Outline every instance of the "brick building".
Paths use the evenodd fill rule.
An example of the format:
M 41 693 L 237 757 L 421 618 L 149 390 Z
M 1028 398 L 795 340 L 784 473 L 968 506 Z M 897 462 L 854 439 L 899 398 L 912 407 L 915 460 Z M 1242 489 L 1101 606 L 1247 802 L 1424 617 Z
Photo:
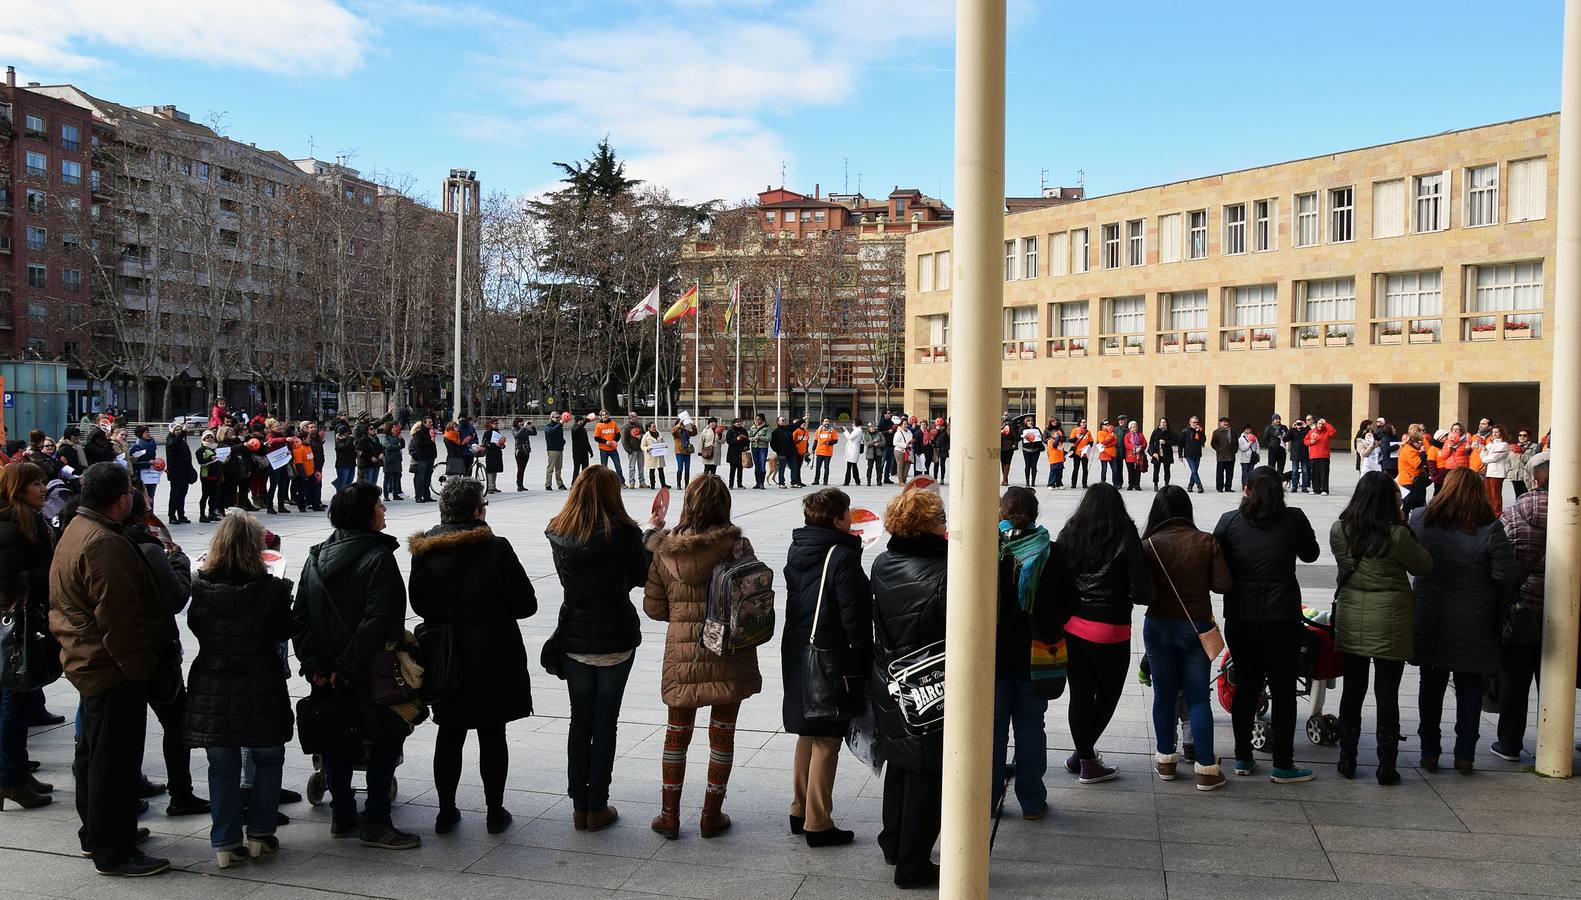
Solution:
M 1178 426 L 1188 415 L 1230 416 L 1235 426 L 1267 423 L 1270 413 L 1324 415 L 1344 433 L 1369 414 L 1437 426 L 1489 416 L 1512 426 L 1539 428 L 1549 415 L 1552 344 L 1545 331 L 1553 311 L 1558 119 L 1556 113 L 1027 210 L 1004 217 L 1004 408 L 1065 421 L 1129 415 L 1150 423 L 1164 415 Z M 952 230 L 941 229 L 910 236 L 907 248 L 907 409 L 942 412 L 948 405 Z
M 682 249 L 682 279 L 700 286 L 701 315 L 682 327 L 679 407 L 725 416 L 733 412 L 737 370 L 734 331 L 727 333 L 722 319 L 734 286 L 741 292 L 741 363 L 739 368 L 741 413 L 764 412 L 772 416 L 782 401 L 787 412 L 870 419 L 887 401 L 900 402 L 902 395 L 906 236 L 949 223 L 953 214 L 947 205 L 914 189 L 897 188 L 883 199 L 854 194 L 823 195 L 816 185 L 812 196 L 773 186 L 758 195 L 757 203 L 722 213 Z M 780 297 L 782 342 L 774 338 L 776 290 Z M 694 370 L 699 375 L 701 402 L 693 403 Z M 703 365 L 697 370 L 695 348 L 700 346 Z M 700 340 L 693 342 L 693 322 L 701 332 Z
M 0 358 L 64 359 L 75 362 L 85 338 L 93 275 L 90 257 L 97 176 L 91 159 L 98 139 L 91 114 L 71 104 L 16 84 L 14 68 L 7 67 L 5 84 L 0 89 Z

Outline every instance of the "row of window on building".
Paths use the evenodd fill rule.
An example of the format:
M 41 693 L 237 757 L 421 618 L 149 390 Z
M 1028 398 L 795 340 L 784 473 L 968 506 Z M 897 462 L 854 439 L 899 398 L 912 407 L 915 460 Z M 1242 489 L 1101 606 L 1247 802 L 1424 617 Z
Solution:
M 1461 339 L 1525 338 L 1541 336 L 1543 300 L 1543 262 L 1539 261 L 1468 266 L 1463 312 L 1444 311 L 1442 269 L 1374 275 L 1374 309 L 1359 323 L 1371 329 L 1373 344 L 1434 343 L 1444 339 L 1445 321 L 1458 322 Z M 1325 344 L 1357 342 L 1356 277 L 1294 281 L 1292 311 L 1287 321 L 1281 324 L 1278 284 L 1263 284 L 1223 288 L 1218 345 L 1225 349 L 1245 349 L 1241 345 L 1255 339 L 1263 350 L 1281 344 L 1274 331 L 1288 327 L 1293 344 L 1321 339 Z M 1047 303 L 1046 332 L 1040 329 L 1038 305 L 1012 306 L 1004 310 L 1004 339 L 1012 356 L 1038 355 L 1038 341 L 1048 339 L 1050 351 L 1083 350 L 1090 335 L 1091 300 L 1072 300 Z M 1177 347 L 1205 348 L 1210 342 L 1208 289 L 1158 293 L 1156 328 L 1162 349 Z M 1144 295 L 1099 298 L 1099 337 L 1119 346 L 1143 347 L 1147 305 Z M 948 344 L 948 314 L 921 316 L 920 359 L 930 361 Z
M 1094 261 L 1090 227 L 1076 228 L 1047 235 L 1047 258 L 1045 263 L 1040 235 L 1005 240 L 1004 277 L 1006 281 L 1084 273 L 1096 262 L 1102 270 L 1142 266 L 1148 263 L 1149 219 L 1138 218 L 1098 225 L 1099 254 Z M 1462 178 L 1462 228 L 1538 220 L 1546 217 L 1547 157 L 1513 160 L 1507 164 L 1508 196 L 1502 198 L 1499 162 L 1464 168 Z M 1378 239 L 1443 231 L 1451 228 L 1451 170 L 1372 183 L 1372 237 Z M 1356 239 L 1357 186 L 1348 185 L 1292 195 L 1291 241 L 1296 248 L 1350 242 Z M 1230 256 L 1279 250 L 1279 198 L 1267 198 L 1221 205 L 1219 255 Z M 1209 256 L 1210 209 L 1204 208 L 1156 215 L 1153 229 L 1160 264 L 1205 259 Z M 949 289 L 951 280 L 949 251 L 919 255 L 917 279 L 919 293 Z
M 24 136 L 32 140 L 49 141 L 50 135 L 46 117 L 34 114 L 24 114 Z M 81 126 L 74 124 L 62 124 L 59 129 L 60 146 L 65 150 L 76 151 L 81 149 Z

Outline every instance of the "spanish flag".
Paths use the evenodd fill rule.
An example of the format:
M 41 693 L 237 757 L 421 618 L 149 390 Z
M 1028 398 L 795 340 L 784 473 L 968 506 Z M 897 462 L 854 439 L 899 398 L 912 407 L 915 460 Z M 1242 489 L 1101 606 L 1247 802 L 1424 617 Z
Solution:
M 694 282 L 664 313 L 663 322 L 669 324 L 688 316 L 696 316 L 698 309 L 698 288 Z

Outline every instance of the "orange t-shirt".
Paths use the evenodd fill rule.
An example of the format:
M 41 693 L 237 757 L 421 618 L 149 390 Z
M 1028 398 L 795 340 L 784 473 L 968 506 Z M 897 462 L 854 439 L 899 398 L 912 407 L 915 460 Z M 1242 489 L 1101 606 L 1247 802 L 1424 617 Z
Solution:
M 1065 452 L 1061 446 L 1061 441 L 1057 439 L 1052 438 L 1047 441 L 1047 453 L 1049 464 L 1059 464 L 1064 462 L 1065 458 Z
M 816 456 L 829 457 L 833 455 L 834 448 L 838 440 L 838 432 L 832 428 L 827 429 L 820 427 L 816 434 Z
M 1424 452 L 1418 449 L 1409 442 L 1403 442 L 1400 447 L 1397 464 L 1398 468 L 1397 483 L 1402 486 L 1409 487 L 1424 470 L 1425 460 Z
M 1100 461 L 1108 461 L 1116 458 L 1117 437 L 1112 430 L 1100 429 L 1095 439 L 1102 447 L 1099 456 Z
M 1084 454 L 1085 451 L 1092 442 L 1091 434 L 1087 429 L 1078 427 L 1071 433 L 1070 438 L 1073 444 L 1073 452 L 1079 456 Z
M 804 457 L 806 456 L 809 435 L 805 428 L 799 427 L 793 432 L 793 440 L 795 449 L 798 455 Z
M 611 451 L 618 449 L 621 432 L 620 426 L 610 420 L 609 422 L 599 422 L 594 429 L 594 435 L 599 444 L 600 450 Z
M 315 473 L 315 467 L 313 450 L 309 445 L 304 443 L 291 449 L 293 461 L 299 473 L 305 477 L 312 477 Z

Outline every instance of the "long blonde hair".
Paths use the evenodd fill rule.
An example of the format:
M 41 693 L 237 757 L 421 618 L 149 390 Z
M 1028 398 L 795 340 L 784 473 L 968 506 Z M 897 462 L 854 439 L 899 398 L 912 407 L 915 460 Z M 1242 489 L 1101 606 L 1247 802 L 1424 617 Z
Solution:
M 266 571 L 262 555 L 265 548 L 263 527 L 256 518 L 238 509 L 234 509 L 221 519 L 211 541 L 206 558 L 201 568 L 202 573 L 224 577 L 229 576 L 257 577 Z
M 606 466 L 588 467 L 575 479 L 562 509 L 548 524 L 545 531 L 589 543 L 600 530 L 608 538 L 618 523 L 636 528 L 636 524 L 626 512 L 621 496 L 621 483 L 618 475 Z

